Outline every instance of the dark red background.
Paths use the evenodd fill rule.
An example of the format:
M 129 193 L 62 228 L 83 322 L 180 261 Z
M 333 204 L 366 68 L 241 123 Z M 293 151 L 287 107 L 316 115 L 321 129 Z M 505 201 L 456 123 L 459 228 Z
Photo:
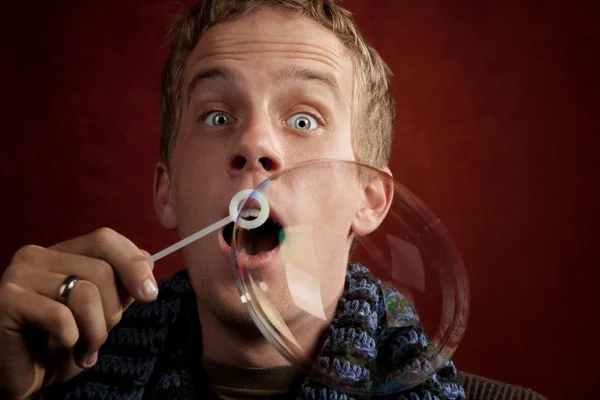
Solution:
M 392 168 L 395 175 L 442 218 L 462 252 L 469 273 L 472 291 L 472 314 L 467 334 L 455 358 L 461 369 L 532 388 L 553 399 L 592 398 L 598 370 L 597 312 L 600 157 L 598 9 L 594 2 L 546 1 L 457 2 L 374 1 L 347 1 L 364 32 L 395 72 L 394 87 L 398 103 L 398 131 Z M 106 225 L 118 230 L 152 253 L 175 241 L 175 235 L 162 230 L 155 219 L 152 204 L 152 174 L 157 155 L 158 103 L 158 78 L 165 57 L 164 26 L 179 9 L 179 2 L 164 0 L 130 1 L 5 1 L 2 7 L 1 88 L 2 167 L 0 172 L 2 233 L 0 264 L 7 265 L 13 252 L 27 243 L 49 245 Z M 165 277 L 183 265 L 177 255 L 157 265 L 158 277 Z

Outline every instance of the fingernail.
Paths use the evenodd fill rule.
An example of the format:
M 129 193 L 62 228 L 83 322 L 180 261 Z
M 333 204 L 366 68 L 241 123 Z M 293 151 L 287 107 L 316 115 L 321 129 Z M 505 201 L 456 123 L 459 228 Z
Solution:
M 89 356 L 88 357 L 84 362 L 84 363 L 87 368 L 91 367 L 97 362 L 98 356 L 98 352 L 96 352 Z
M 158 290 L 155 284 L 151 278 L 148 278 L 143 282 L 142 287 L 142 294 L 146 297 L 150 298 L 154 298 Z

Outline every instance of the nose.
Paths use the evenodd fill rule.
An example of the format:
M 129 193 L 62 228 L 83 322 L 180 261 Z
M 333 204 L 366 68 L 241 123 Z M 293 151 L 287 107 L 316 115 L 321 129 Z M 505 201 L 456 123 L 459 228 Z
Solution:
M 269 176 L 283 169 L 284 164 L 281 156 L 277 148 L 274 135 L 269 128 L 264 126 L 259 126 L 251 127 L 240 134 L 228 158 L 228 172 L 230 176 L 235 177 L 250 173 L 262 175 L 265 177 Z

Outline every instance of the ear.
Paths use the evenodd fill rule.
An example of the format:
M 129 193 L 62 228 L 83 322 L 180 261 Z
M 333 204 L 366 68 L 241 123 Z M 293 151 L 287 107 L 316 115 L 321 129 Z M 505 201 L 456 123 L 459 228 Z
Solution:
M 379 227 L 386 216 L 391 206 L 394 192 L 394 186 L 391 171 L 386 167 L 379 169 L 390 177 L 388 179 L 384 174 L 376 173 L 371 174 L 363 189 L 363 198 L 362 203 L 356 213 L 352 225 L 352 229 L 353 233 L 359 236 L 364 236 L 369 234 Z
M 153 190 L 155 211 L 162 226 L 169 230 L 175 230 L 177 226 L 173 204 L 171 194 L 171 185 L 169 171 L 166 165 L 162 162 L 158 162 L 155 171 Z

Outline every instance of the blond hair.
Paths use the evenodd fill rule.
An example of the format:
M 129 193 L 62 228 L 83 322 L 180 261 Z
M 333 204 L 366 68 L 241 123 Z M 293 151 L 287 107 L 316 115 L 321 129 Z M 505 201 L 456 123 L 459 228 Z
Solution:
M 194 6 L 185 14 L 177 19 L 170 32 L 172 51 L 163 71 L 161 95 L 160 159 L 169 165 L 179 126 L 183 93 L 183 73 L 186 60 L 204 33 L 212 26 L 221 21 L 256 11 L 267 9 L 275 9 L 292 12 L 317 21 L 336 35 L 352 53 L 355 73 L 354 97 L 352 106 L 353 146 L 357 161 L 380 167 L 388 165 L 391 152 L 395 113 L 394 101 L 389 88 L 391 72 L 379 55 L 365 40 L 354 23 L 351 13 L 332 0 L 206 0 Z

